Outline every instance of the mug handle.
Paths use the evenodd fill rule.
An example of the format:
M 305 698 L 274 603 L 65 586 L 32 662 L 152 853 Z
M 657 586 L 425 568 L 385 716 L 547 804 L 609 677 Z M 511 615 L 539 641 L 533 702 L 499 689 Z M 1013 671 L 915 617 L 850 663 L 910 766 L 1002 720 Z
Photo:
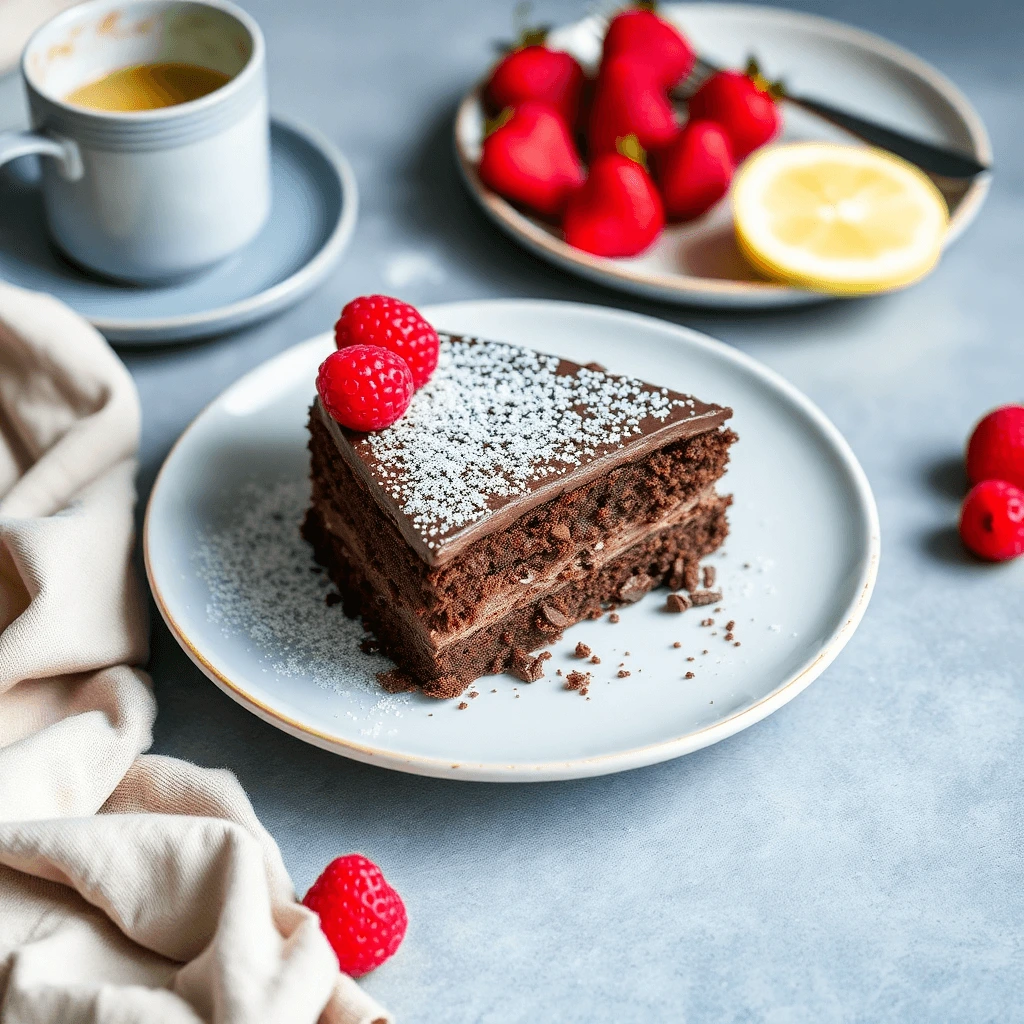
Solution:
M 9 131 L 0 133 L 0 165 L 22 156 L 29 155 L 49 156 L 57 160 L 61 175 L 67 179 L 73 181 L 80 179 L 84 172 L 80 152 L 75 141 L 34 131 Z

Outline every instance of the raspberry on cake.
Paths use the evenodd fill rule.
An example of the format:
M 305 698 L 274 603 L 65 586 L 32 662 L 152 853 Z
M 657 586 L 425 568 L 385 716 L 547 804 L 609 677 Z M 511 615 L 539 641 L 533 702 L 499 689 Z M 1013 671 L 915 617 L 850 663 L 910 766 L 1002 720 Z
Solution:
M 670 579 L 696 578 L 699 560 L 717 548 L 728 534 L 726 510 L 732 498 L 715 493 L 736 434 L 723 426 L 732 410 L 663 388 L 514 345 L 441 334 L 439 364 L 431 381 L 415 393 L 403 418 L 386 430 L 365 434 L 339 425 L 318 400 L 311 409 L 312 503 L 303 530 L 342 595 L 346 613 L 360 616 L 400 671 L 432 697 L 455 697 L 480 675 L 511 671 L 526 681 L 541 677 L 547 653 L 530 654 L 559 638 L 565 629 L 610 607 L 633 602 Z

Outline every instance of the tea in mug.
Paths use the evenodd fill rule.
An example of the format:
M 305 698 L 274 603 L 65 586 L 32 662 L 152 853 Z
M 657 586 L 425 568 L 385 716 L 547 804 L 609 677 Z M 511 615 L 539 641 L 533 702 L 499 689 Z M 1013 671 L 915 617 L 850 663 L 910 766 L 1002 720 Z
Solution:
M 198 99 L 218 89 L 229 81 L 229 76 L 219 71 L 192 64 L 169 62 L 126 67 L 112 72 L 67 94 L 64 98 L 68 104 L 95 110 L 117 112 L 138 112 L 174 106 Z

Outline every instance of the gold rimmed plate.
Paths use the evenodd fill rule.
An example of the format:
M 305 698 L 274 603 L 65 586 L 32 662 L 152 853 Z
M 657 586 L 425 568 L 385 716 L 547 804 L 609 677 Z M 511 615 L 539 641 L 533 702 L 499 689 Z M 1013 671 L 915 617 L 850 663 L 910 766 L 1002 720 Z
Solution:
M 870 598 L 879 556 L 879 525 L 870 486 L 845 440 L 809 400 L 767 368 L 728 346 L 674 324 L 603 308 L 558 302 L 492 300 L 426 308 L 425 315 L 441 329 L 523 344 L 632 375 L 732 407 L 739 440 L 722 487 L 736 496 L 726 548 L 711 559 L 724 592 L 721 609 L 668 615 L 663 590 L 619 611 L 620 621 L 581 622 L 553 647 L 545 678 L 529 685 L 509 676 L 484 677 L 461 703 L 382 691 L 374 677 L 390 663 L 369 652 L 359 623 L 346 619 L 298 531 L 309 496 L 306 420 L 318 364 L 333 347 L 329 334 L 309 340 L 273 358 L 228 388 L 188 427 L 161 469 L 147 508 L 144 545 L 148 576 L 158 608 L 172 633 L 202 671 L 234 699 L 274 726 L 308 742 L 358 760 L 412 773 L 471 780 L 528 781 L 592 776 L 646 765 L 689 753 L 753 725 L 792 699 L 831 663 L 855 631 Z M 564 673 L 582 667 L 593 674 L 587 697 L 563 689 Z M 581 640 L 601 658 L 600 665 L 583 664 L 572 652 Z M 716 618 L 716 627 L 700 626 L 704 613 Z M 726 622 L 734 620 L 733 639 L 725 640 Z

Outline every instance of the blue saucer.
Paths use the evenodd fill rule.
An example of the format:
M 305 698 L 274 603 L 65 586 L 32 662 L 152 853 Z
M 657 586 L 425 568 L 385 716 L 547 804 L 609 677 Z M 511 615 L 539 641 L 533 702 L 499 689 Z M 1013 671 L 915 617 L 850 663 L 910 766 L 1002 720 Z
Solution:
M 266 317 L 297 301 L 323 279 L 351 240 L 357 216 L 357 187 L 349 161 L 328 142 L 310 130 L 274 119 L 271 128 L 273 198 L 270 218 L 259 236 L 236 255 L 199 277 L 162 287 L 121 285 L 93 277 L 66 262 L 52 247 L 45 226 L 35 158 L 23 158 L 0 170 L 0 278 L 13 284 L 54 294 L 83 315 L 113 342 L 144 344 L 170 342 L 227 332 Z

